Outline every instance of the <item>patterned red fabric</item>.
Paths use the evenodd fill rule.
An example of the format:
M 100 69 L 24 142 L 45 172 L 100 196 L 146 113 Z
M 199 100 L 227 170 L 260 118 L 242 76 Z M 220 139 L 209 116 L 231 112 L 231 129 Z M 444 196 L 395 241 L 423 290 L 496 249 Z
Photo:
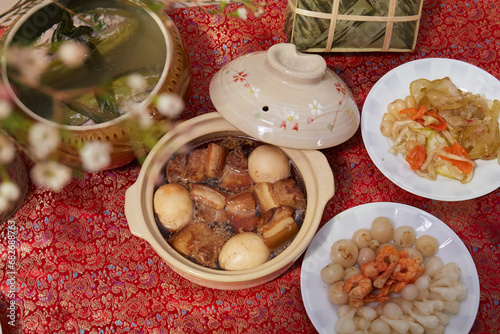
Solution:
M 213 290 L 196 285 L 174 273 L 148 244 L 130 233 L 123 209 L 125 190 L 135 182 L 140 169 L 138 164 L 133 163 L 117 170 L 86 174 L 84 178 L 75 180 L 60 194 L 30 185 L 27 201 L 13 218 L 12 223 L 0 225 L 0 321 L 5 333 L 236 333 L 316 333 L 302 303 L 300 285 L 301 259 L 276 280 L 255 288 L 237 291 Z M 498 263 L 500 238 L 500 190 L 474 200 L 447 202 L 428 200 L 404 191 L 387 179 L 374 165 L 368 155 L 359 130 L 352 139 L 342 145 L 321 151 L 327 156 L 335 177 L 336 193 L 327 205 L 321 225 L 342 211 L 360 204 L 387 201 L 407 204 L 423 209 L 447 223 L 461 237 L 477 265 L 481 287 L 479 312 L 471 333 L 495 333 L 500 331 L 499 316 L 500 283 Z M 443 57 L 463 60 L 482 68 L 500 79 L 500 70 L 497 59 L 500 51 L 500 6 L 496 1 L 428 0 L 424 4 L 416 51 L 409 53 L 370 53 L 324 54 L 326 61 L 352 89 L 360 110 L 371 87 L 388 71 L 405 62 L 425 57 Z M 225 63 L 240 55 L 269 48 L 273 44 L 284 42 L 284 0 L 268 1 L 267 14 L 259 21 L 251 16 L 245 21 L 232 18 L 207 16 L 198 8 L 175 9 L 170 14 L 186 42 L 192 63 L 193 83 L 191 96 L 182 118 L 186 119 L 215 110 L 210 100 L 208 87 L 213 74 Z M 18 245 L 14 273 L 9 266 L 8 247 L 9 225 L 16 229 Z M 9 325 L 10 292 L 15 298 L 15 326 Z M 6 280 L 15 277 L 15 292 L 10 291 Z

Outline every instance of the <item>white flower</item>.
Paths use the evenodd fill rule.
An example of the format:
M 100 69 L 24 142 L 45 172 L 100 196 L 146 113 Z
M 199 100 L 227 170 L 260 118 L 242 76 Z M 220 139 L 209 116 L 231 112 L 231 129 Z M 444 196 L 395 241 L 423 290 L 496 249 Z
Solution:
M 2 213 L 6 211 L 9 207 L 9 202 L 6 198 L 0 197 L 0 213 Z
M 261 7 L 259 7 L 254 13 L 255 17 L 258 19 L 262 18 L 265 13 L 266 13 L 264 9 Z
M 18 186 L 12 182 L 8 181 L 0 183 L 0 197 L 4 198 L 9 201 L 14 201 L 18 199 L 20 195 L 20 190 Z
M 126 106 L 127 112 L 131 114 L 140 125 L 145 128 L 151 127 L 153 124 L 153 119 L 149 111 L 144 104 L 134 102 L 127 105 Z
M 69 67 L 77 67 L 83 65 L 89 54 L 89 49 L 84 45 L 80 43 L 71 40 L 63 43 L 57 52 L 59 58 L 63 63 Z
M 35 123 L 29 130 L 28 137 L 30 148 L 31 153 L 37 158 L 42 160 L 47 158 L 58 146 L 60 141 L 59 132 L 53 128 L 49 126 L 42 123 Z
M 30 172 L 31 178 L 36 185 L 39 186 L 45 185 L 52 189 L 53 191 L 58 192 L 70 181 L 71 177 L 71 169 L 64 165 L 58 163 L 54 161 L 47 161 L 49 162 L 38 163 L 34 165 Z
M 109 166 L 111 162 L 111 157 L 110 155 L 112 147 L 110 143 L 104 142 L 95 141 L 91 141 L 86 143 L 80 150 L 80 156 L 82 163 L 84 169 L 90 171 L 98 171 L 103 169 Z
M 147 87 L 147 83 L 146 79 L 140 74 L 138 73 L 134 73 L 130 75 L 128 75 L 126 81 L 127 81 L 127 85 L 135 92 L 144 92 Z
M 163 115 L 171 118 L 175 118 L 179 116 L 183 110 L 185 106 L 184 102 L 178 95 L 170 93 L 163 93 L 156 97 L 155 104 L 159 112 Z
M 0 164 L 7 164 L 13 161 L 13 160 L 15 156 L 15 148 L 13 144 L 9 141 L 7 137 L 0 135 Z
M 296 111 L 292 110 L 285 112 L 285 119 L 288 121 L 298 120 L 299 119 L 299 115 Z
M 10 115 L 12 108 L 11 104 L 7 101 L 2 99 L 0 99 L 0 120 L 7 118 Z
M 311 108 L 311 111 L 312 115 L 321 115 L 322 111 L 321 112 L 322 105 L 315 100 L 313 100 L 313 103 L 308 105 L 309 108 Z
M 248 11 L 245 7 L 241 7 L 237 9 L 237 13 L 238 17 L 244 20 L 246 20 L 248 17 Z
M 30 47 L 20 47 L 16 46 L 8 48 L 7 60 L 9 65 L 14 67 L 19 70 L 21 76 L 27 81 L 36 83 L 45 70 L 48 68 L 50 60 L 47 54 L 44 50 Z
M 259 88 L 256 88 L 252 86 L 251 85 L 249 93 L 252 95 L 254 95 L 254 97 L 258 97 L 260 90 Z

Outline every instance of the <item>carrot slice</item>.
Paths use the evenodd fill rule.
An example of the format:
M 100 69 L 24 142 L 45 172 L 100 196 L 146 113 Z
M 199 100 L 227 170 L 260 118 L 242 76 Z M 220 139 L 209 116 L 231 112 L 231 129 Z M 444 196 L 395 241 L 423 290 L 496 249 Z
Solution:
M 418 112 L 416 108 L 405 108 L 407 109 L 403 109 L 399 111 L 399 113 L 408 115 L 408 116 L 412 118 L 413 116 L 417 114 L 417 112 Z
M 443 150 L 449 153 L 463 157 L 466 157 L 468 153 L 458 142 L 455 142 L 452 147 L 444 147 Z
M 426 109 L 425 105 L 422 105 L 418 110 L 415 108 L 408 108 L 400 110 L 399 113 L 408 115 L 412 120 L 416 120 L 420 118 L 425 114 L 426 110 Z
M 410 152 L 406 157 L 405 159 L 409 164 L 412 170 L 418 170 L 423 163 L 425 162 L 426 156 L 425 147 L 422 145 L 416 145 Z
M 439 157 L 442 159 L 448 161 L 453 165 L 457 167 L 461 172 L 465 174 L 470 173 L 473 169 L 473 164 L 467 161 L 457 160 L 452 159 L 442 156 Z
M 422 117 L 426 112 L 426 106 L 424 105 L 422 105 L 419 109 L 417 113 L 411 117 L 412 120 L 416 120 Z
M 435 111 L 427 111 L 425 114 L 430 116 L 433 117 L 439 121 L 439 123 L 437 124 L 429 124 L 425 125 L 424 122 L 424 120 L 420 118 L 420 119 L 416 120 L 420 123 L 425 126 L 433 129 L 437 131 L 442 131 L 446 130 L 447 126 L 446 123 L 442 117 Z

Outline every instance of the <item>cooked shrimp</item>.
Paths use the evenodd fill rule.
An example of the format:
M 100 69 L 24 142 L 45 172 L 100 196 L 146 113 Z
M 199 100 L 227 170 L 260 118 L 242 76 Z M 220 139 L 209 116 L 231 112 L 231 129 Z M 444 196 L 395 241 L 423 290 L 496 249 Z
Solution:
M 409 282 L 401 281 L 397 281 L 397 282 L 393 284 L 393 290 L 396 292 L 398 292 L 402 290 Z
M 417 260 L 408 257 L 404 257 L 399 260 L 395 266 L 392 276 L 396 281 L 405 282 L 409 282 L 416 278 L 419 273 L 421 273 L 420 266 L 421 268 L 421 262 Z
M 396 263 L 398 262 L 400 258 L 400 254 L 394 246 L 388 245 L 381 248 L 378 253 L 376 259 L 377 262 L 385 262 L 389 264 L 390 263 Z
M 349 306 L 352 308 L 357 308 L 363 306 L 365 303 L 364 298 L 358 298 L 350 296 L 349 299 Z
M 344 284 L 343 291 L 351 296 L 355 298 L 362 298 L 373 290 L 372 281 L 370 278 L 368 278 L 361 274 L 359 274 L 350 277 Z
M 390 299 L 388 298 L 390 297 L 380 294 L 369 294 L 363 298 L 363 302 L 366 303 L 377 302 L 382 303 Z
M 419 268 L 417 273 L 415 277 L 411 280 L 408 282 L 412 284 L 415 283 L 416 280 L 425 273 L 425 270 L 421 262 L 422 261 L 418 261 L 416 262 L 420 262 Z
M 380 274 L 386 271 L 389 265 L 388 263 L 384 262 L 371 261 L 365 263 L 361 265 L 361 271 L 364 276 L 373 279 L 375 279 L 380 276 Z
M 408 252 L 405 250 L 403 249 L 399 251 L 400 258 L 406 258 L 410 257 Z
M 377 277 L 373 282 L 373 286 L 380 289 L 381 288 L 383 287 L 391 276 L 393 272 L 395 265 L 396 264 L 392 263 L 388 265 L 386 270 Z
M 395 288 L 395 284 L 394 286 L 395 281 L 391 279 L 386 283 L 388 284 L 385 285 L 380 289 L 379 296 L 387 296 L 393 292 Z

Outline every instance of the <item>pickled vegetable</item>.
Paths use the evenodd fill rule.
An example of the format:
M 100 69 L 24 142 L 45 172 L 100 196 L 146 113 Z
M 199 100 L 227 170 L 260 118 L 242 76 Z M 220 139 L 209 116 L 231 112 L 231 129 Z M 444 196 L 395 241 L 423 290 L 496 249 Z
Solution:
M 476 159 L 492 159 L 499 158 L 500 146 L 500 132 L 499 128 L 500 100 L 489 101 L 481 95 L 460 90 L 449 78 L 445 78 L 436 80 L 419 79 L 410 83 L 410 94 L 404 100 L 400 98 L 389 104 L 387 108 L 388 112 L 384 115 L 380 128 L 383 135 L 391 138 L 394 143 L 390 151 L 395 154 L 402 153 L 409 165 L 418 175 L 433 180 L 439 175 L 459 180 L 462 184 L 469 182 L 472 178 Z M 416 106 L 409 106 L 400 101 L 412 100 L 416 101 Z
M 500 147 L 500 139 L 499 126 L 498 122 L 500 109 L 500 101 L 496 100 L 492 102 L 486 100 L 483 96 L 462 91 L 458 89 L 448 77 L 439 80 L 429 81 L 424 79 L 420 79 L 410 85 L 411 94 L 419 96 L 417 99 L 418 105 L 425 105 L 428 110 L 435 110 L 444 120 L 451 131 L 455 138 L 469 153 L 468 157 L 471 159 L 492 159 L 497 157 L 497 152 Z

